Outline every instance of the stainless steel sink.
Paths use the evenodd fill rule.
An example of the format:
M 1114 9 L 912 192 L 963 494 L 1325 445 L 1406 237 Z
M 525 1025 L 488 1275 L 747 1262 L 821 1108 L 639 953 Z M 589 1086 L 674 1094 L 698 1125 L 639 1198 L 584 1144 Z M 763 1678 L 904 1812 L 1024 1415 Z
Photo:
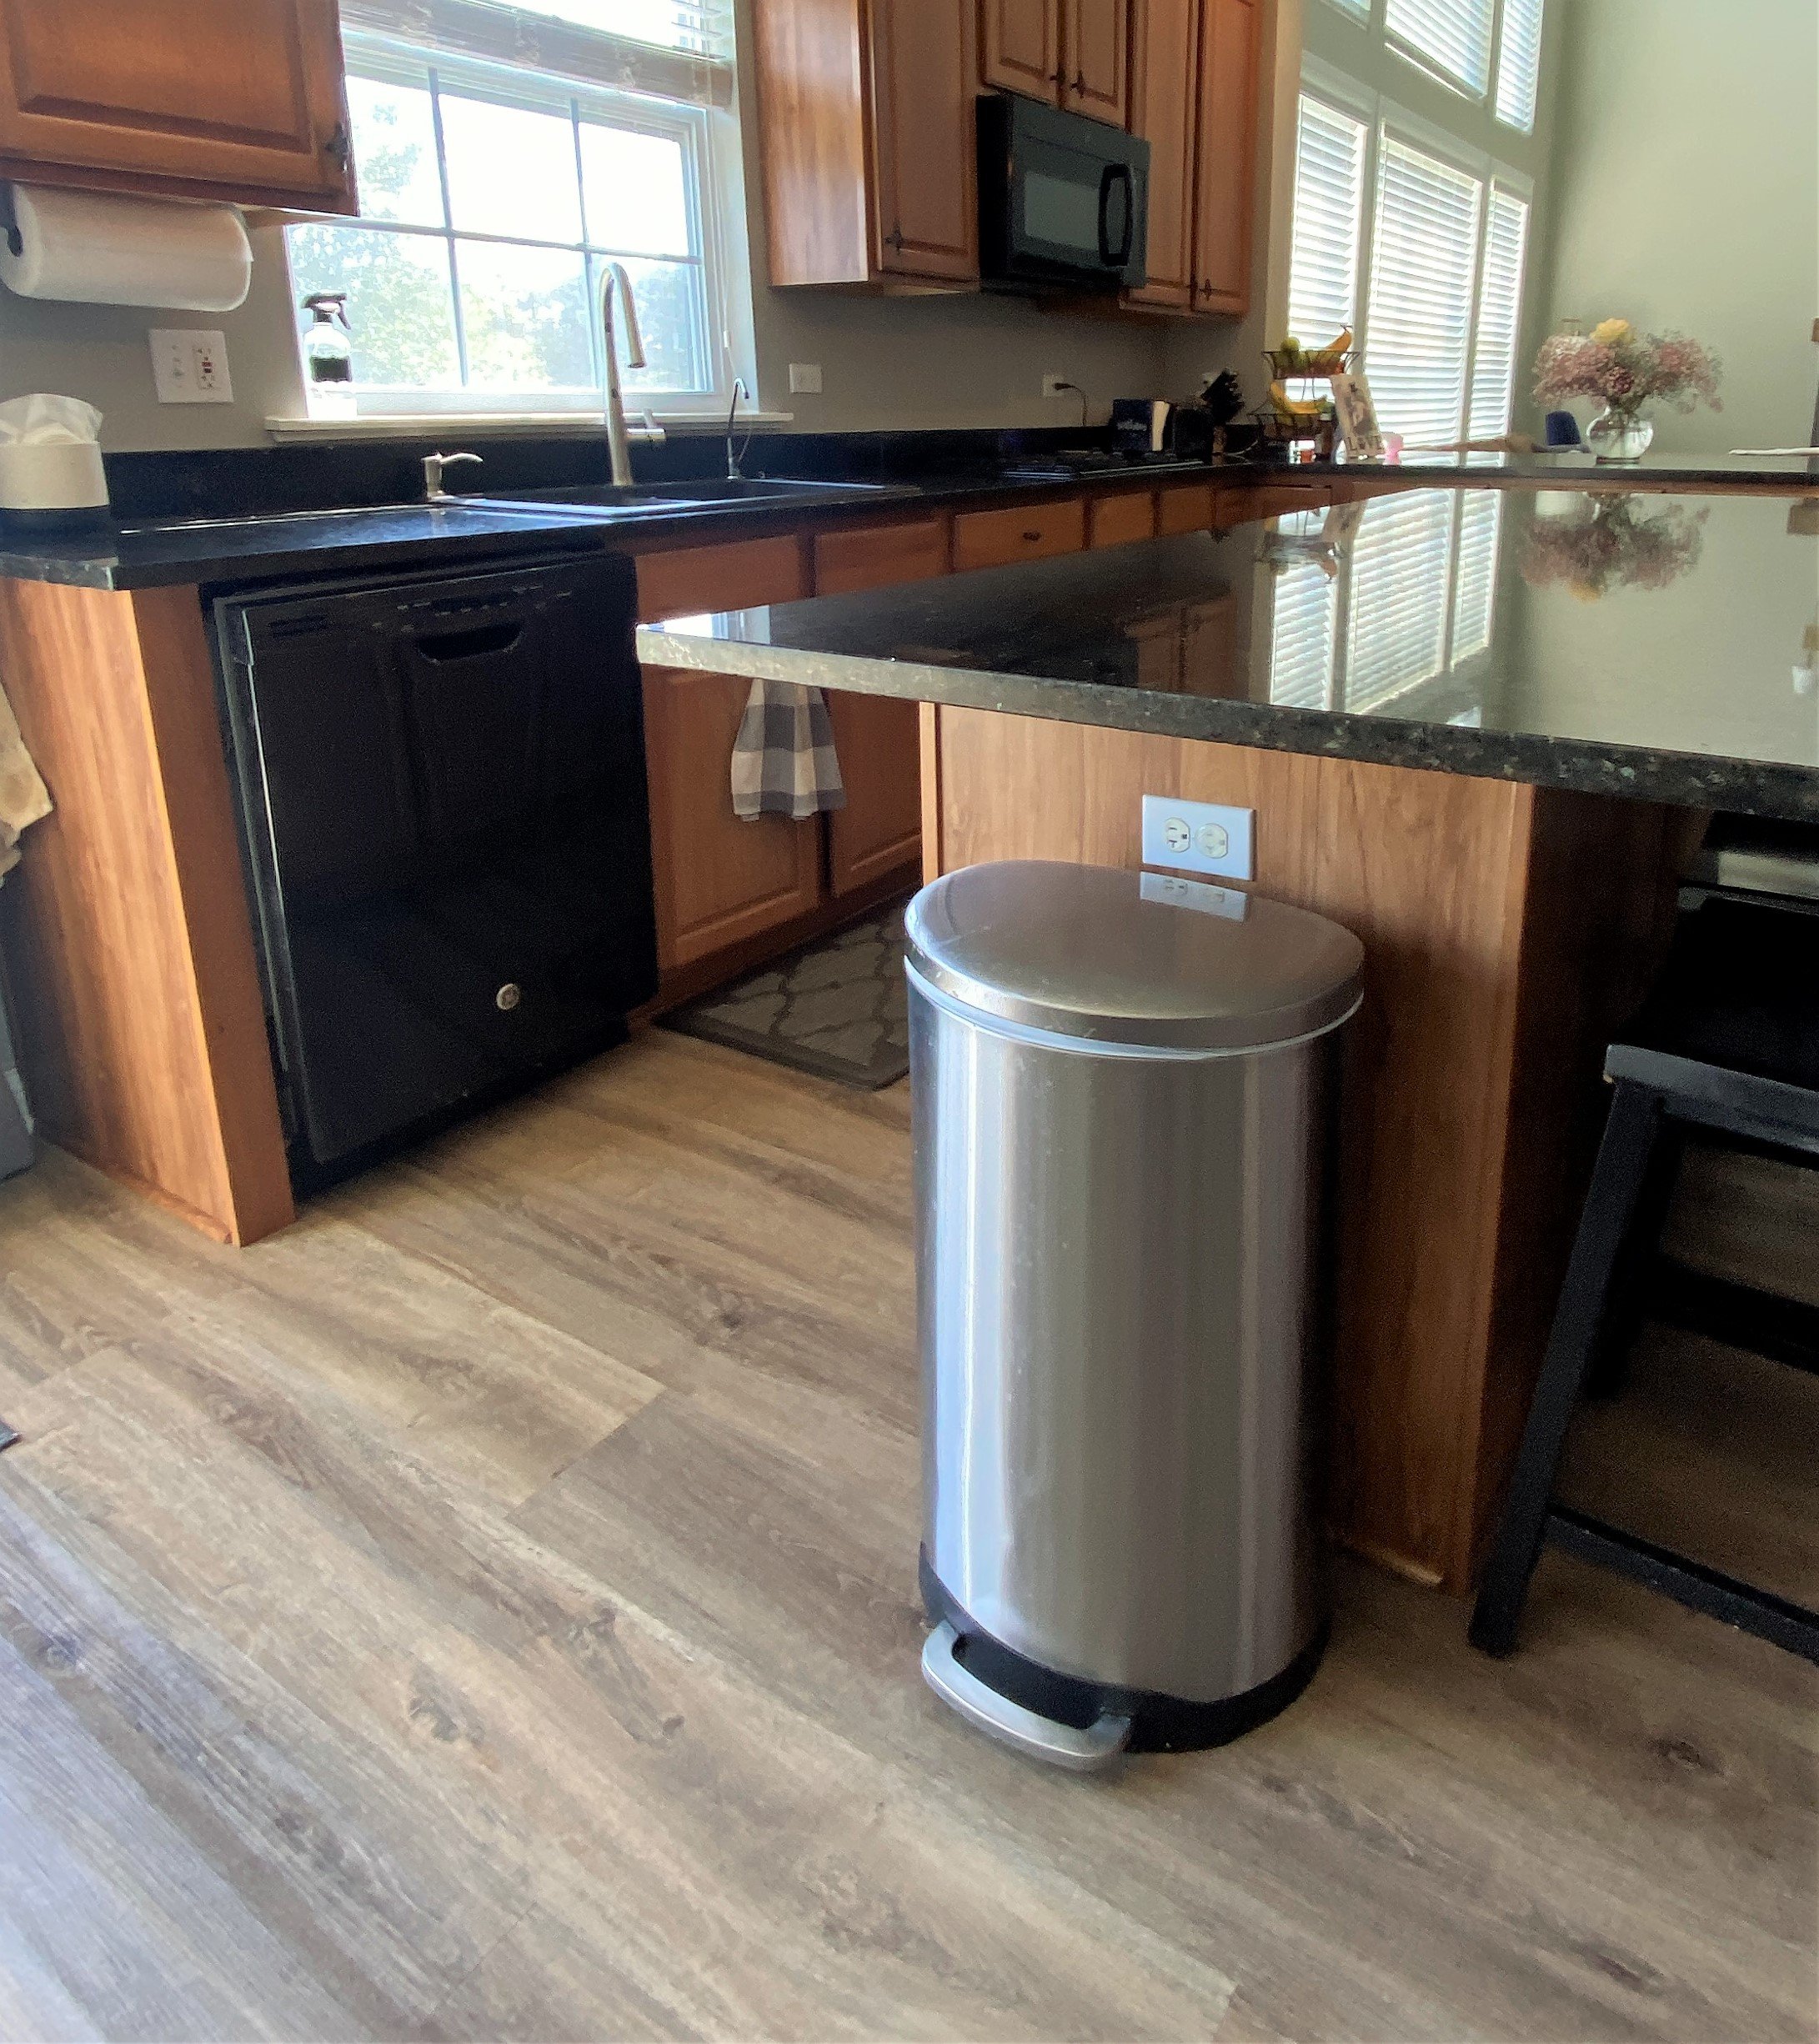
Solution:
M 493 496 L 464 496 L 454 501 L 492 510 L 539 511 L 559 507 L 608 518 L 659 514 L 684 508 L 732 511 L 749 503 L 781 501 L 835 502 L 873 499 L 914 493 L 904 485 L 841 481 L 829 482 L 752 478 L 736 479 L 704 479 L 619 487 L 609 483 L 553 487 Z

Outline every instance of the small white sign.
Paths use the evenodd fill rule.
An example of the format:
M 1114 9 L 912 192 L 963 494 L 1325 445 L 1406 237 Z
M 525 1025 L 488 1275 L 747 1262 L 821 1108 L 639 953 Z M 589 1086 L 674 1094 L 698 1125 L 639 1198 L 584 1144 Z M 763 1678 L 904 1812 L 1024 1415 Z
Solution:
M 1140 898 L 1240 921 L 1248 914 L 1248 897 L 1237 890 L 1221 888 L 1176 875 L 1146 872 L 1141 875 Z

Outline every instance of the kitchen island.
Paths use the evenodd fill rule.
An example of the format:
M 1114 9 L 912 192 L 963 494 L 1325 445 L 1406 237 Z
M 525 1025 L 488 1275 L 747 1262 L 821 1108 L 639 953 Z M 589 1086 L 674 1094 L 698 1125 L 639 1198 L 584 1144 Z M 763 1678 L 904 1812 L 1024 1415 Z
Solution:
M 1043 856 L 1136 865 L 1143 794 L 1230 803 L 1256 809 L 1256 884 L 1345 922 L 1367 945 L 1367 1003 L 1345 1045 L 1332 1520 L 1349 1543 L 1422 1580 L 1464 1590 L 1496 1520 L 1598 1128 L 1601 1047 L 1648 979 L 1671 922 L 1676 866 L 1711 808 L 1808 820 L 1819 818 L 1819 550 L 1808 501 L 1777 496 L 1683 498 L 1501 488 L 1405 491 L 1321 514 L 644 630 L 646 662 L 919 699 L 924 705 L 925 870 L 931 874 L 984 859 Z

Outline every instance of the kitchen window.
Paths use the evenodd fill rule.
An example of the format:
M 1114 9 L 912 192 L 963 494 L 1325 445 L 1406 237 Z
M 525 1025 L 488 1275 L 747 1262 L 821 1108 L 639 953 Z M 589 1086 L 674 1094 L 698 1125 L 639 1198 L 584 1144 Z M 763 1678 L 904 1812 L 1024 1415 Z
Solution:
M 295 224 L 286 231 L 294 301 L 322 291 L 347 292 L 360 413 L 599 412 L 604 368 L 596 303 L 604 264 L 622 262 L 633 283 L 649 365 L 621 372 L 629 403 L 659 411 L 709 412 L 724 403 L 733 376 L 727 235 L 741 233 L 729 18 L 723 0 L 561 0 L 511 8 L 484 0 L 341 0 L 360 213 L 356 222 Z
M 1340 13 L 1358 22 L 1396 56 L 1466 98 L 1487 105 L 1500 122 L 1523 134 L 1531 131 L 1535 118 L 1545 0 L 1331 0 Z
M 1342 85 L 1329 90 L 1309 83 L 1300 94 L 1288 316 L 1289 330 L 1311 348 L 1349 326 L 1355 334 L 1381 424 L 1414 447 L 1497 437 L 1510 428 L 1531 200 L 1526 182 L 1383 101 L 1349 103 Z

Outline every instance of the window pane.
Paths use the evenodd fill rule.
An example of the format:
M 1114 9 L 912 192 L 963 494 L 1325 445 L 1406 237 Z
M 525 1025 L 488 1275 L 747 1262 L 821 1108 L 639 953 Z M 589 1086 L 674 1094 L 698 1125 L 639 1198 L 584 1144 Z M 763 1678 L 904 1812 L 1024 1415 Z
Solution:
M 1386 0 L 1386 29 L 1447 76 L 1461 83 L 1476 95 L 1484 95 L 1488 84 L 1494 0 Z
M 583 122 L 579 130 L 588 237 L 590 245 L 639 254 L 684 256 L 694 253 L 684 154 L 680 143 L 671 138 Z
M 1442 667 L 1448 608 L 1453 508 L 1451 493 L 1424 491 L 1380 498 L 1367 507 L 1353 549 L 1343 707 L 1357 711 L 1368 709 L 1438 674 Z
M 444 225 L 430 95 L 427 88 L 399 86 L 350 75 L 347 83 L 362 218 L 438 227 Z
M 288 243 L 295 296 L 335 289 L 347 292 L 357 384 L 402 386 L 426 389 L 459 389 L 461 383 L 446 243 L 439 238 L 348 226 L 305 225 L 288 229 Z
M 619 336 L 623 387 L 629 393 L 648 390 L 702 391 L 712 389 L 701 266 L 629 258 L 624 265 L 632 284 L 647 360 L 644 370 L 626 368 L 624 332 Z
M 1528 204 L 1504 190 L 1494 189 L 1491 198 L 1479 303 L 1478 332 L 1471 395 L 1469 435 L 1474 438 L 1497 437 L 1509 430 L 1523 280 Z
M 1289 329 L 1306 348 L 1317 348 L 1355 323 L 1357 271 L 1366 130 L 1363 123 L 1307 94 L 1300 98 L 1289 307 Z
M 1505 0 L 1497 73 L 1495 110 L 1497 119 L 1525 133 L 1532 131 L 1536 108 L 1544 0 Z
M 469 232 L 579 244 L 582 237 L 573 125 L 567 118 L 486 103 L 443 93 L 441 109 L 453 224 Z
M 1376 227 L 1366 340 L 1366 367 L 1381 424 L 1414 446 L 1450 443 L 1461 435 L 1481 185 L 1476 178 L 1386 135 L 1380 155 Z
M 574 253 L 460 240 L 456 244 L 461 302 L 468 348 L 469 385 L 485 388 L 532 392 L 593 388 L 597 383 L 589 337 L 583 258 Z

